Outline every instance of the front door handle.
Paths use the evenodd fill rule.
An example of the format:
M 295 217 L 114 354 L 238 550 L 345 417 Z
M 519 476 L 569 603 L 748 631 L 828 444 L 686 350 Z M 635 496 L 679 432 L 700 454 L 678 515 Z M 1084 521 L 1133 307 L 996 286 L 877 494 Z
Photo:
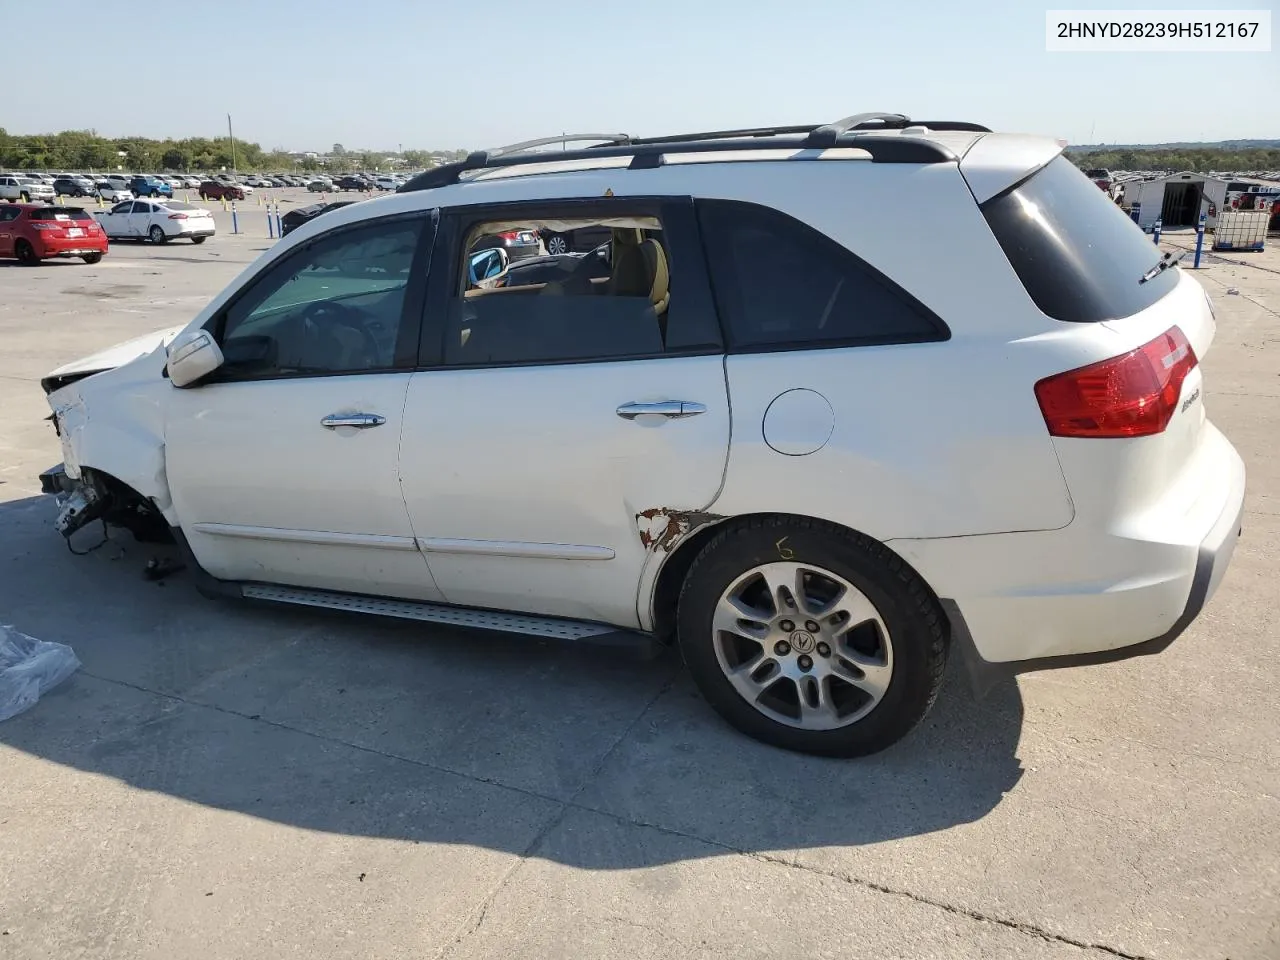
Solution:
M 638 417 L 648 415 L 655 415 L 673 419 L 685 418 L 705 413 L 707 409 L 704 404 L 688 401 L 658 401 L 654 402 L 631 402 L 620 405 L 615 412 L 623 419 L 634 420 Z
M 386 423 L 386 418 L 380 415 L 367 413 L 352 413 L 350 414 L 332 414 L 325 417 L 320 421 L 321 425 L 329 429 L 334 429 L 338 427 L 352 427 L 363 429 L 379 426 Z

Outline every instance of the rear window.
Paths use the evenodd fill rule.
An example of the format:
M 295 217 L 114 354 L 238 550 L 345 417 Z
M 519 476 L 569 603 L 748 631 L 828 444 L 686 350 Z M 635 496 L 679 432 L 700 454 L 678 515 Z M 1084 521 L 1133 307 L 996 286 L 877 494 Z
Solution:
M 92 220 L 91 215 L 81 208 L 57 207 L 46 207 L 41 209 L 31 210 L 29 219 L 35 221 L 51 221 L 66 220 L 87 221 Z
M 183 211 L 201 209 L 191 204 L 178 201 L 164 202 L 164 208 L 171 210 Z
M 1178 271 L 1166 269 L 1145 283 L 1141 277 L 1160 261 L 1160 251 L 1126 214 L 1064 157 L 1060 156 L 1014 188 L 984 203 L 981 208 L 989 225 L 1032 300 L 1047 317 L 1070 322 L 1098 322 L 1130 316 L 1154 304 L 1178 284 Z

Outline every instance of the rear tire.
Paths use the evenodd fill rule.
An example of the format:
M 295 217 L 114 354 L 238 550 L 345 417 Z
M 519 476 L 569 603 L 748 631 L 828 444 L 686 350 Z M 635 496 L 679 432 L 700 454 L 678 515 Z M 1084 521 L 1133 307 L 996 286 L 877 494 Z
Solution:
M 203 236 L 196 236 L 191 238 L 193 244 L 202 244 L 208 238 Z
M 100 253 L 83 254 L 82 258 L 85 263 L 91 265 L 99 263 L 103 259 L 103 255 Z
M 21 264 L 27 266 L 34 266 L 39 264 L 40 260 L 30 242 L 24 239 L 18 239 L 15 243 L 15 255 Z
M 159 244 L 167 243 L 168 238 L 162 228 L 158 225 L 153 225 L 150 229 L 148 235 L 152 243 Z
M 919 723 L 936 699 L 947 657 L 947 637 L 940 608 L 928 587 L 903 560 L 878 541 L 819 520 L 773 516 L 731 524 L 703 548 L 688 571 L 678 603 L 678 642 L 693 679 L 712 707 L 741 732 L 777 747 L 824 756 L 851 757 L 875 753 L 898 741 Z M 773 584 L 795 584 L 776 594 Z M 721 611 L 720 630 L 712 627 Z

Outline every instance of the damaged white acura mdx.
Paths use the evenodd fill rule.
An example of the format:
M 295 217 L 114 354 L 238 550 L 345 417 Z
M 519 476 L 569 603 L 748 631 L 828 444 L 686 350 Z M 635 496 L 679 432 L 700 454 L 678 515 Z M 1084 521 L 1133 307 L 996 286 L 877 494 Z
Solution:
M 622 136 L 555 138 L 483 153 L 418 176 L 395 194 L 327 213 L 278 242 L 184 328 L 57 371 L 44 380 L 66 462 L 42 478 L 62 502 L 56 525 L 66 537 L 96 520 L 175 540 L 207 593 L 588 641 L 634 638 L 677 644 L 705 697 L 731 724 L 762 741 L 823 755 L 864 755 L 902 738 L 932 705 L 951 649 L 978 678 L 1159 652 L 1190 624 L 1221 581 L 1240 532 L 1245 476 L 1240 456 L 1207 418 L 1201 366 L 1216 329 L 1208 297 L 1045 138 L 992 133 L 979 125 L 870 113 L 830 124 L 641 139 Z M 590 139 L 593 145 L 548 153 L 542 146 Z M 568 238 L 547 256 L 539 236 Z

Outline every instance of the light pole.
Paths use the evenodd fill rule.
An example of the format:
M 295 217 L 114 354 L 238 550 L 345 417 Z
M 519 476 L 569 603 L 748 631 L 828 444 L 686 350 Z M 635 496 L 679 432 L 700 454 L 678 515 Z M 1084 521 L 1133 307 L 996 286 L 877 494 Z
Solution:
M 237 167 L 234 137 L 232 131 L 231 115 L 228 113 L 227 117 L 228 123 L 228 130 L 231 147 L 233 174 L 237 172 Z

